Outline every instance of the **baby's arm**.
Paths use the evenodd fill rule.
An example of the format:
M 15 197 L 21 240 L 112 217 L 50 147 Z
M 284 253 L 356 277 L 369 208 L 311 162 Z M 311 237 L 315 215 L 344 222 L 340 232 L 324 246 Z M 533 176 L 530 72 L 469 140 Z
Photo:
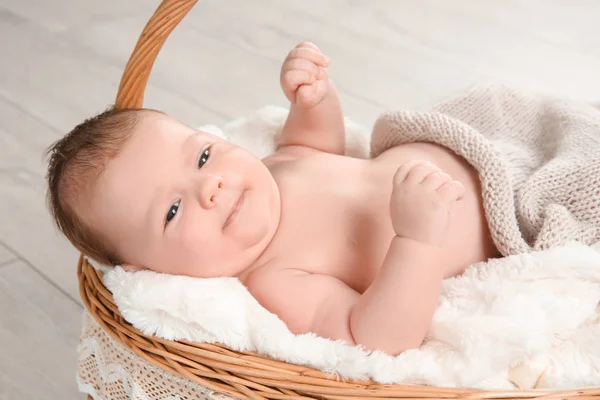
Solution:
M 367 291 L 363 294 L 352 310 L 350 321 L 351 331 L 356 342 L 369 349 L 377 349 L 395 355 L 405 350 L 419 347 L 423 341 L 430 326 L 440 293 L 444 267 L 444 254 L 440 248 L 406 238 L 396 236 L 392 241 L 379 274 Z
M 441 254 L 422 244 L 403 238 L 394 238 L 391 244 L 380 274 L 366 292 L 362 296 L 339 279 L 326 275 L 311 274 L 296 270 L 276 270 L 254 276 L 247 284 L 250 292 L 265 308 L 279 316 L 294 334 L 313 332 L 322 337 L 336 340 L 341 339 L 350 344 L 359 344 L 370 350 L 381 350 L 394 355 L 408 349 L 419 347 L 426 335 L 438 300 L 442 279 Z
M 381 350 L 391 354 L 397 354 L 408 349 L 420 346 L 429 328 L 437 303 L 446 264 L 452 261 L 449 256 L 450 250 L 441 244 L 445 239 L 450 209 L 453 203 L 463 197 L 464 187 L 431 165 L 420 162 L 406 164 L 399 169 L 394 178 L 394 187 L 390 206 L 391 216 L 397 236 L 392 241 L 380 272 L 367 291 L 361 295 L 336 278 L 324 275 L 316 275 L 294 270 L 276 270 L 251 280 L 248 284 L 251 293 L 268 309 L 278 315 L 294 333 L 313 332 L 323 337 L 344 340 L 351 344 L 359 344 L 371 350 Z
M 345 145 L 345 133 L 343 115 L 340 100 L 335 86 L 329 77 L 327 68 L 329 61 L 313 43 L 301 43 L 291 51 L 283 64 L 280 77 L 282 88 L 291 105 L 287 120 L 283 128 L 281 138 L 278 144 L 278 149 L 288 147 L 299 146 L 336 154 L 343 154 Z
M 464 185 L 454 180 L 431 163 L 415 160 L 400 166 L 393 179 L 393 188 L 390 203 L 390 214 L 396 236 L 392 242 L 378 276 L 353 308 L 350 323 L 355 340 L 368 348 L 376 348 L 395 354 L 407 349 L 418 347 L 424 339 L 430 326 L 437 304 L 444 275 L 449 263 L 453 263 L 452 250 L 444 246 L 452 205 L 464 196 Z

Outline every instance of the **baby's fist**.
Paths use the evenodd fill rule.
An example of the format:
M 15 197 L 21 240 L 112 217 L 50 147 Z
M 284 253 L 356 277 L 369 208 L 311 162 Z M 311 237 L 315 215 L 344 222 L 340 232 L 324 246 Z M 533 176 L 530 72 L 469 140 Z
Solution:
M 328 92 L 329 83 L 329 79 L 326 67 L 328 66 L 329 60 L 319 49 L 315 44 L 304 42 L 298 45 L 289 53 L 282 66 L 280 77 L 281 86 L 285 95 L 292 104 L 298 104 L 307 108 L 311 108 L 319 104 Z
M 453 204 L 464 196 L 465 190 L 463 184 L 453 179 L 436 166 L 428 162 L 417 160 L 413 160 L 401 166 L 397 171 L 393 179 L 393 188 L 390 205 L 390 215 L 396 235 L 409 238 L 424 243 L 441 246 L 445 240 L 450 218 L 450 212 Z

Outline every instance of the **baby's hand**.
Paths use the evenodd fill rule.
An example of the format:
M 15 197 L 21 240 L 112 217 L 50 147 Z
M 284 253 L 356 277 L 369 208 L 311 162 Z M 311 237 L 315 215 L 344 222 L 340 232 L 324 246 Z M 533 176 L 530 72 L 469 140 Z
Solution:
M 326 68 L 329 64 L 329 59 L 323 55 L 317 46 L 311 43 L 303 42 L 298 45 L 289 53 L 282 66 L 280 77 L 281 86 L 285 95 L 292 104 L 298 104 L 307 108 L 311 108 L 319 104 L 327 94 L 329 86 L 329 78 Z
M 435 165 L 425 161 L 415 160 L 403 165 L 398 169 L 393 179 L 393 189 L 391 198 L 390 209 L 391 218 L 396 235 L 412 239 L 420 242 L 440 246 L 445 240 L 450 218 L 450 212 L 453 204 L 464 196 L 465 189 L 462 183 L 454 180 Z

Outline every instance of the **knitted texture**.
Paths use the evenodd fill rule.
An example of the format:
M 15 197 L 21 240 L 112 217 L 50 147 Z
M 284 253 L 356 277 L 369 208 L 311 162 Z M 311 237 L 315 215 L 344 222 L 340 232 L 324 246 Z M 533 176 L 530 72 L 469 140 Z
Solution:
M 482 187 L 483 203 L 492 238 L 500 251 L 504 256 L 549 248 L 574 240 L 590 245 L 600 240 L 600 111 L 589 105 L 537 95 L 499 86 L 477 87 L 462 96 L 445 102 L 435 107 L 434 112 L 420 113 L 401 111 L 384 113 L 376 122 L 371 143 L 371 156 L 375 157 L 392 146 L 413 142 L 432 142 L 447 147 L 468 161 L 478 172 Z

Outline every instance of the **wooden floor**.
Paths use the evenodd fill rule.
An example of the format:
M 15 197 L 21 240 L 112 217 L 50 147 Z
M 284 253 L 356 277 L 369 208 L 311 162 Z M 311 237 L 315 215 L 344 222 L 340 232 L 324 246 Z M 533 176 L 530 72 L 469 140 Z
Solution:
M 287 105 L 278 85 L 279 65 L 289 49 L 301 40 L 315 41 L 332 60 L 331 73 L 339 88 L 346 114 L 368 127 L 384 108 L 421 109 L 472 84 L 484 81 L 498 81 L 592 102 L 600 101 L 600 3 L 596 0 L 506 0 L 502 1 L 344 0 L 273 1 L 267 0 L 202 0 L 171 36 L 155 66 L 145 105 L 168 112 L 192 125 L 220 124 L 269 104 Z M 78 253 L 56 233 L 45 208 L 44 149 L 80 121 L 105 108 L 113 100 L 123 67 L 142 27 L 156 5 L 156 0 L 0 0 L 0 400 L 81 399 L 75 384 L 76 345 L 82 308 L 78 295 L 75 268 Z

